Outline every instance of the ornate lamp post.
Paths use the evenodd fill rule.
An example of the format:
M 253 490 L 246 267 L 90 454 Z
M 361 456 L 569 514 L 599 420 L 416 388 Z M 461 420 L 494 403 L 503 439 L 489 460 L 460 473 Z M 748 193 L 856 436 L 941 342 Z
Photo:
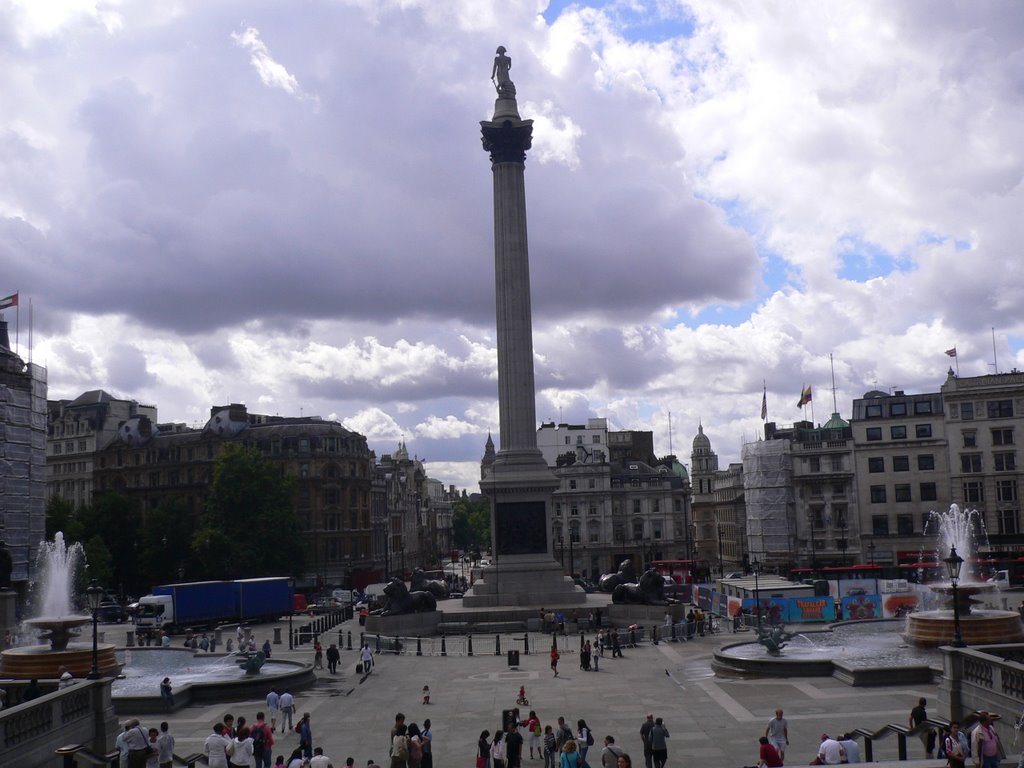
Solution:
M 90 583 L 90 586 L 85 590 L 88 604 L 91 613 L 93 629 L 92 640 L 92 664 L 88 679 L 100 679 L 100 675 L 98 661 L 98 629 L 97 631 L 99 609 L 102 599 L 103 591 L 94 578 Z
M 949 555 L 943 561 L 946 565 L 953 592 L 954 634 L 953 647 L 965 647 L 961 632 L 960 609 L 960 603 L 958 595 L 958 583 L 962 565 L 964 561 L 957 553 L 955 546 L 951 546 Z
M 759 597 L 759 571 L 762 563 L 755 557 L 752 564 L 755 580 L 755 606 L 757 627 L 760 628 L 761 624 L 761 609 Z

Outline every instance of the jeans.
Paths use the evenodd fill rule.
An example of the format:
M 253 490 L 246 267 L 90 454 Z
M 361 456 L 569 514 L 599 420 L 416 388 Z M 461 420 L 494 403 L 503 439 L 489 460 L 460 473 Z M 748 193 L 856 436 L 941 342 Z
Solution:
M 544 749 L 544 768 L 556 768 L 556 753 Z
M 293 707 L 289 707 L 281 709 L 282 728 L 285 732 L 293 730 L 294 727 L 293 722 Z

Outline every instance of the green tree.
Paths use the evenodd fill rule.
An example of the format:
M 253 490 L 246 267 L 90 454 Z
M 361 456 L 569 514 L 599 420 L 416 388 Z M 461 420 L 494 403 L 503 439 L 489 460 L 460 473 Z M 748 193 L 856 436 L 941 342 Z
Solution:
M 192 539 L 192 552 L 209 574 L 231 578 L 240 578 L 302 574 L 305 563 L 305 546 L 293 504 L 294 481 L 256 450 L 233 444 L 226 447 L 217 461 L 202 523 Z
M 83 545 L 88 566 L 84 586 L 88 586 L 90 580 L 95 579 L 100 586 L 110 588 L 115 582 L 112 554 L 99 534 L 93 536 Z M 83 585 L 78 585 L 80 595 L 82 592 Z
M 196 525 L 183 500 L 178 498 L 170 498 L 161 501 L 159 505 L 146 515 L 145 525 L 141 531 L 139 547 L 141 570 L 149 582 L 147 586 L 190 579 L 194 571 L 192 547 L 193 531 Z
M 63 532 L 66 543 L 80 541 L 83 533 L 81 522 L 72 502 L 59 496 L 52 496 L 48 501 L 46 507 L 46 522 L 45 533 L 46 539 L 52 541 L 57 532 Z
M 91 506 L 81 508 L 77 514 L 83 530 L 88 532 L 90 539 L 96 535 L 104 542 L 111 557 L 112 565 L 111 582 L 102 585 L 115 590 L 122 594 L 141 594 L 141 590 L 149 586 L 144 576 L 145 568 L 140 569 L 140 551 L 142 547 L 140 533 L 143 528 L 137 502 L 120 494 L 111 492 L 98 497 Z
M 490 543 L 490 501 L 485 495 L 474 498 L 464 495 L 453 503 L 453 536 L 456 546 L 464 550 L 473 551 L 487 548 Z

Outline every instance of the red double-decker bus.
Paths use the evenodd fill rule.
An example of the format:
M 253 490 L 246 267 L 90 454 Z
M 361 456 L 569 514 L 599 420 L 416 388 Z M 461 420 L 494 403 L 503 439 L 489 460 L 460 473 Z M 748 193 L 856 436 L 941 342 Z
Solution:
M 660 574 L 671 578 L 680 585 L 706 581 L 710 579 L 710 567 L 706 560 L 653 560 L 649 567 L 653 568 Z

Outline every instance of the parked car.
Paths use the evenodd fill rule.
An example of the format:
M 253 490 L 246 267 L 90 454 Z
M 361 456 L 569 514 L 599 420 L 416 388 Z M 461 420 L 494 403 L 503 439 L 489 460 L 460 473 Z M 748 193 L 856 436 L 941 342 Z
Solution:
M 128 619 L 128 614 L 124 607 L 118 603 L 113 601 L 105 601 L 100 603 L 97 614 L 99 621 L 106 623 L 122 623 Z

